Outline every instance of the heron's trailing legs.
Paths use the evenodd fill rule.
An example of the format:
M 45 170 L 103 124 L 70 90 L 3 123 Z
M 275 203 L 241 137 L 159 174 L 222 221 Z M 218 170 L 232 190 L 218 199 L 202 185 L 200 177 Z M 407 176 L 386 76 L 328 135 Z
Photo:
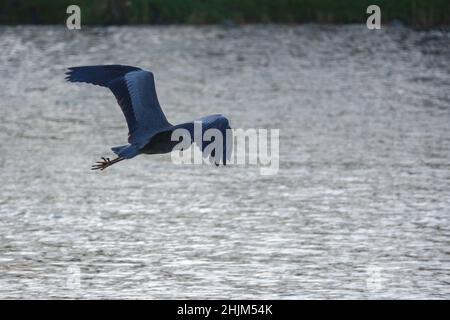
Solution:
M 92 164 L 91 170 L 100 170 L 102 171 L 113 164 L 121 161 L 125 159 L 126 158 L 118 157 L 116 159 L 110 160 L 110 158 L 101 157 L 102 161 L 95 162 L 97 163 L 93 165 Z

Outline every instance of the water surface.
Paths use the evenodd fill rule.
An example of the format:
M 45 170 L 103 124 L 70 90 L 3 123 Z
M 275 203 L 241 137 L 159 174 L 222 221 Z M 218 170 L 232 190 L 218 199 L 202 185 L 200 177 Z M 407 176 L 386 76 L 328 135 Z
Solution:
M 307 25 L 303 26 L 253 26 L 226 29 L 219 27 L 112 27 L 69 31 L 62 27 L 0 27 L 0 180 L 0 298 L 382 298 L 450 298 L 450 89 L 450 31 L 416 31 L 399 27 L 386 27 L 375 32 L 358 25 L 341 27 Z M 143 156 L 115 165 L 101 173 L 88 170 L 100 156 L 111 155 L 109 147 L 126 143 L 127 126 L 111 92 L 99 87 L 64 82 L 65 67 L 105 63 L 134 65 L 154 71 L 159 99 L 170 122 L 177 123 L 216 113 L 226 114 L 235 128 L 280 128 L 280 170 L 275 176 L 261 176 L 257 167 L 178 166 L 171 163 L 169 156 Z

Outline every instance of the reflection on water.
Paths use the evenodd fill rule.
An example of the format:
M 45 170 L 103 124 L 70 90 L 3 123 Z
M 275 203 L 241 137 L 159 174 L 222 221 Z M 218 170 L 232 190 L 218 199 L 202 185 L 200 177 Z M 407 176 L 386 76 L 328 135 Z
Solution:
M 450 64 L 450 31 L 414 31 L 400 27 L 371 31 L 362 26 L 337 27 L 308 25 L 299 27 L 261 26 L 226 29 L 217 27 L 113 27 L 71 31 L 57 27 L 0 27 L 0 90 L 1 94 L 0 123 L 0 298 L 450 298 L 450 152 Z M 232 126 L 243 128 L 280 128 L 280 170 L 277 176 L 260 176 L 257 167 L 174 166 L 168 156 L 141 156 L 99 173 L 88 170 L 97 157 L 110 154 L 109 147 L 126 142 L 126 126 L 112 93 L 99 87 L 64 83 L 64 70 L 69 66 L 108 63 L 130 64 L 154 70 L 159 98 L 169 120 L 175 123 L 219 112 L 230 118 Z

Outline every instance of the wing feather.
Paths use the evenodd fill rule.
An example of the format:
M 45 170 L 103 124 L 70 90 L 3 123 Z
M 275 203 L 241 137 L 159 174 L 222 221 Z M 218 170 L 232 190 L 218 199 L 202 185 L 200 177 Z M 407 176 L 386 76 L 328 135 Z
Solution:
M 129 131 L 129 142 L 142 148 L 154 134 L 171 126 L 167 120 L 160 106 L 157 98 L 153 74 L 136 67 L 119 65 L 99 65 L 95 66 L 71 67 L 66 74 L 66 80 L 72 82 L 84 82 L 109 88 L 113 93 L 125 117 Z

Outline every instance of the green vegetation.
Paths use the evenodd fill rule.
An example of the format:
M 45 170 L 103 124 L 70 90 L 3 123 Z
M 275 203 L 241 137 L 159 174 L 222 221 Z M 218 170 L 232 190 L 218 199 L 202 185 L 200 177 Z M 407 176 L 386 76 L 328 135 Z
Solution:
M 64 24 L 67 17 L 66 9 L 69 4 L 76 4 L 81 7 L 83 24 L 95 25 L 114 24 L 169 24 L 173 23 L 202 24 L 221 23 L 225 21 L 232 21 L 238 23 L 304 23 L 308 22 L 327 23 L 361 23 L 367 19 L 366 8 L 373 3 L 381 6 L 383 23 L 398 19 L 408 25 L 430 27 L 428 26 L 450 25 L 450 0 L 96 0 L 0 0 L 0 24 Z

